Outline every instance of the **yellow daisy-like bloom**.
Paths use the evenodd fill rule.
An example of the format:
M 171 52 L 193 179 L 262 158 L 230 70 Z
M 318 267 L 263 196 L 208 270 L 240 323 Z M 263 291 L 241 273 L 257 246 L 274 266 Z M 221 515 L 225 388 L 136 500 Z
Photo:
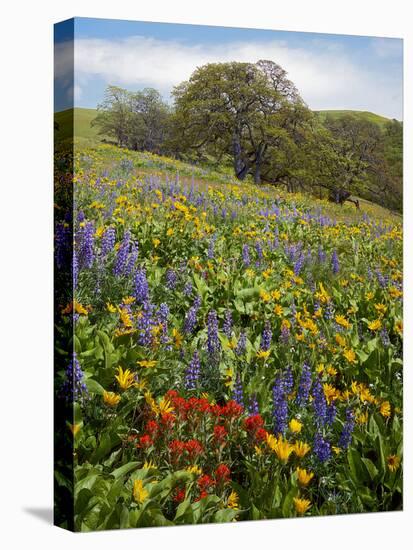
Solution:
M 343 355 L 346 359 L 348 362 L 353 364 L 356 363 L 356 356 L 355 352 L 351 349 L 346 349 L 343 353 Z
M 361 413 L 356 416 L 356 423 L 360 425 L 366 424 L 368 421 L 368 411 Z
M 337 324 L 342 326 L 345 328 L 349 328 L 350 326 L 350 324 L 346 318 L 342 315 L 336 315 L 335 318 L 335 320 Z
M 198 475 L 202 475 L 202 470 L 199 466 L 195 465 L 185 468 L 187 469 L 185 470 L 190 473 L 192 473 Z
M 150 391 L 146 391 L 144 395 L 146 402 L 149 406 L 152 412 L 157 415 L 158 413 L 159 415 L 159 408 L 157 404 Z
M 300 485 L 304 487 L 308 485 L 314 476 L 314 473 L 301 468 L 297 467 L 296 471 L 297 475 L 297 479 Z
M 169 228 L 166 233 L 167 236 L 169 237 L 173 235 L 174 234 L 174 230 L 173 228 Z
M 143 481 L 140 479 L 136 479 L 133 484 L 133 497 L 138 504 L 142 504 L 146 500 L 149 495 L 149 492 L 145 489 L 143 485 Z
M 75 300 L 74 301 L 74 305 L 73 303 L 75 313 L 81 314 L 84 315 L 88 315 L 88 310 L 80 303 Z
M 344 337 L 340 334 L 338 332 L 335 336 L 335 340 L 337 344 L 341 347 L 346 347 L 346 341 Z
M 107 310 L 111 313 L 116 313 L 117 309 L 115 306 L 108 302 L 106 304 Z
M 123 304 L 128 305 L 129 305 L 135 302 L 136 298 L 133 296 L 127 296 L 122 299 Z
M 152 461 L 151 460 L 149 461 L 145 461 L 142 467 L 142 469 L 147 470 L 155 468 L 157 468 L 156 464 Z
M 390 417 L 391 413 L 391 406 L 389 402 L 390 401 L 385 401 L 381 404 L 380 409 L 380 414 L 384 417 L 386 418 Z
M 269 302 L 271 299 L 271 295 L 266 291 L 262 289 L 259 292 L 259 296 L 262 301 L 265 302 Z
M 298 458 L 302 458 L 310 451 L 311 447 L 307 443 L 300 441 L 296 441 L 293 448 L 294 452 Z
M 333 367 L 330 365 L 329 365 L 326 370 L 329 375 L 332 376 L 336 376 L 337 374 L 337 370 Z
M 394 329 L 396 333 L 400 336 L 404 335 L 403 334 L 403 322 L 401 321 L 397 321 L 395 324 Z
M 278 305 L 275 305 L 273 312 L 274 310 L 274 312 L 277 316 L 281 316 L 283 313 L 283 308 L 280 304 L 276 304 Z
M 125 391 L 135 384 L 135 378 L 133 373 L 128 369 L 127 368 L 124 372 L 122 368 L 119 365 L 118 369 L 118 373 L 115 377 L 121 389 Z
M 336 388 L 330 384 L 324 382 L 323 387 L 324 394 L 328 403 L 329 404 L 333 403 L 332 402 L 340 397 L 340 391 Z
M 294 446 L 280 436 L 277 440 L 277 442 L 274 447 L 273 449 L 279 460 L 285 464 L 287 463 L 290 456 L 294 449 Z
M 382 323 L 380 319 L 376 319 L 368 323 L 368 326 L 369 330 L 374 331 L 380 330 L 382 327 Z
M 103 393 L 103 399 L 104 403 L 108 406 L 113 407 L 117 406 L 117 405 L 121 399 L 121 396 L 113 392 L 109 392 L 105 390 Z
M 270 350 L 265 351 L 263 350 L 259 350 L 257 353 L 257 358 L 262 359 L 266 359 L 268 358 L 270 354 Z
M 303 424 L 299 421 L 296 419 L 292 419 L 289 423 L 289 427 L 292 432 L 295 433 L 300 433 L 302 429 Z
M 311 501 L 307 499 L 303 499 L 296 497 L 293 500 L 296 512 L 301 516 L 303 516 L 308 510 L 311 506 Z
M 179 349 L 182 346 L 183 338 L 181 334 L 178 330 L 174 328 L 172 332 L 172 335 L 174 342 L 175 347 Z
M 377 303 L 379 304 L 375 304 L 374 306 L 376 310 L 380 316 L 383 316 L 386 311 L 387 311 L 387 306 L 381 303 Z
M 232 491 L 229 496 L 227 502 L 227 506 L 232 509 L 237 510 L 239 509 L 239 497 L 237 493 L 233 490 Z
M 389 455 L 387 458 L 387 463 L 388 467 L 391 472 L 395 472 L 399 468 L 400 464 L 401 461 L 399 456 L 395 455 Z
M 159 246 L 159 245 L 161 241 L 159 240 L 161 239 L 154 238 L 153 240 L 152 238 L 152 243 L 155 249 L 156 248 Z
M 75 436 L 78 434 L 81 428 L 81 423 L 77 423 L 71 424 L 69 422 L 69 427 L 74 437 Z
M 174 407 L 171 404 L 170 400 L 167 398 L 163 397 L 159 403 L 158 407 L 159 409 L 159 414 L 165 414 L 170 413 L 174 411 Z
M 332 446 L 332 449 L 335 454 L 338 455 L 341 453 L 341 449 L 340 448 L 336 446 Z
M 150 368 L 156 366 L 157 362 L 156 360 L 140 360 L 142 361 L 137 361 L 137 364 L 141 366 L 141 367 Z

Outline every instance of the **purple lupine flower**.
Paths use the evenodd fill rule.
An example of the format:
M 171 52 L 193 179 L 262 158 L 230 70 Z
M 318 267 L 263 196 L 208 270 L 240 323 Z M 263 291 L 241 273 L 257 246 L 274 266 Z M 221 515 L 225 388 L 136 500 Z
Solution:
M 319 431 L 317 431 L 314 438 L 314 444 L 313 449 L 315 454 L 319 461 L 323 463 L 331 457 L 331 449 L 330 444 L 322 435 Z
M 83 382 L 84 374 L 77 359 L 76 353 L 73 353 L 72 359 L 67 365 L 65 373 L 66 378 L 61 387 L 60 392 L 62 396 L 69 402 L 73 402 L 75 400 L 88 393 L 85 383 Z
M 386 347 L 390 346 L 390 340 L 388 332 L 386 328 L 383 328 L 380 333 L 381 340 L 384 347 Z
M 141 304 L 145 303 L 148 299 L 149 295 L 149 288 L 148 283 L 146 277 L 146 271 L 143 269 L 137 269 L 135 276 L 135 288 L 134 295 L 137 301 L 137 303 Z
M 347 449 L 350 445 L 352 434 L 354 429 L 354 425 L 355 425 L 353 412 L 348 408 L 346 411 L 346 421 L 343 427 L 342 433 L 341 433 L 338 445 L 343 449 Z
M 243 389 L 240 374 L 238 373 L 234 386 L 233 395 L 233 400 L 243 407 L 244 407 Z
M 225 312 L 224 316 L 223 331 L 225 335 L 229 338 L 231 337 L 232 329 L 232 322 L 233 324 L 232 318 L 232 314 L 231 312 L 228 308 Z
M 312 402 L 315 414 L 315 420 L 318 427 L 322 427 L 325 425 L 327 417 L 327 404 L 323 388 L 319 378 L 317 378 L 313 385 L 312 394 L 313 398 L 313 402 Z
M 215 310 L 211 309 L 208 314 L 207 325 L 207 349 L 210 354 L 214 356 L 220 351 L 221 347 L 218 335 L 218 323 L 217 314 Z
M 258 266 L 263 258 L 263 249 L 261 241 L 257 241 L 255 245 L 255 249 L 257 253 L 257 257 L 258 259 L 257 264 Z
M 60 269 L 67 266 L 70 249 L 70 229 L 68 225 L 69 224 L 61 223 L 56 224 L 55 237 L 55 259 L 57 268 Z
M 261 336 L 260 349 L 263 351 L 267 351 L 270 349 L 272 338 L 272 332 L 270 324 L 267 320 L 266 322 Z
M 176 272 L 172 269 L 168 269 L 165 276 L 166 280 L 166 282 L 165 286 L 170 290 L 174 290 L 177 284 L 178 279 L 177 276 Z
M 305 262 L 305 256 L 302 254 L 300 254 L 293 267 L 294 275 L 298 276 L 304 266 Z
M 208 259 L 210 259 L 210 260 L 214 258 L 215 250 L 215 242 L 217 237 L 215 234 L 211 239 L 209 243 L 207 254 Z
M 194 300 L 193 304 L 187 313 L 185 318 L 183 331 L 187 334 L 192 333 L 197 323 L 197 314 L 201 304 L 201 298 L 198 294 Z
M 332 302 L 333 301 L 328 301 L 327 305 L 326 305 L 324 313 L 324 317 L 326 320 L 330 320 L 333 318 L 335 310 L 334 306 Z
M 247 267 L 251 264 L 250 263 L 249 246 L 246 244 L 244 244 L 242 250 L 242 259 L 245 267 Z
M 332 426 L 336 417 L 337 411 L 334 401 L 327 406 L 326 419 L 326 423 L 328 426 Z
M 126 230 L 122 241 L 117 252 L 114 269 L 113 271 L 115 276 L 119 277 L 123 275 L 129 251 L 131 232 Z
M 300 379 L 297 394 L 296 401 L 299 407 L 303 407 L 307 404 L 312 383 L 311 368 L 308 364 L 304 363 L 303 365 Z
M 246 349 L 246 335 L 245 331 L 242 331 L 240 334 L 235 351 L 236 355 L 242 355 L 245 353 Z
M 193 355 L 192 359 L 186 371 L 185 376 L 185 389 L 190 390 L 196 389 L 197 384 L 200 374 L 200 364 L 199 355 L 196 350 Z
M 101 248 L 101 253 L 103 257 L 104 257 L 112 251 L 114 247 L 116 238 L 116 233 L 114 228 L 112 227 L 108 227 L 105 231 L 102 237 Z
M 138 255 L 138 247 L 137 243 L 132 243 L 131 250 L 124 269 L 124 273 L 125 275 L 129 275 L 132 273 L 135 266 Z
M 281 327 L 280 338 L 282 343 L 286 345 L 288 343 L 290 336 L 290 331 L 288 327 L 284 324 L 283 323 Z
M 79 265 L 81 269 L 87 268 L 91 268 L 92 266 L 95 255 L 94 254 L 94 235 L 95 231 L 93 222 L 87 222 L 84 227 L 80 230 L 78 235 L 79 241 L 78 257 Z
M 294 384 L 294 380 L 291 368 L 289 366 L 284 372 L 283 378 L 284 388 L 285 394 L 288 395 L 293 391 Z
M 324 263 L 326 260 L 326 254 L 321 246 L 321 244 L 318 249 L 318 257 L 319 263 Z
M 337 274 L 338 273 L 340 268 L 339 264 L 338 255 L 336 250 L 334 250 L 332 254 L 331 261 L 332 270 L 333 274 Z
M 185 285 L 183 289 L 183 294 L 186 296 L 190 296 L 192 293 L 193 286 L 191 281 L 188 281 Z
M 139 335 L 138 340 L 140 345 L 147 346 L 151 346 L 153 339 L 153 334 L 152 330 L 155 323 L 153 315 L 154 306 L 147 299 L 143 304 L 143 306 L 140 317 L 138 317 L 138 321 L 137 326 L 139 331 Z
M 75 250 L 73 250 L 72 267 L 73 287 L 75 289 L 77 288 L 78 278 L 79 269 L 77 255 Z
M 255 394 L 251 397 L 249 405 L 249 411 L 250 415 L 258 415 L 259 413 L 259 407 L 257 397 Z
M 283 376 L 279 375 L 276 379 L 274 383 L 273 390 L 273 407 L 274 429 L 275 434 L 285 433 L 287 425 L 288 411 L 288 407 L 287 400 L 285 392 L 284 381 Z

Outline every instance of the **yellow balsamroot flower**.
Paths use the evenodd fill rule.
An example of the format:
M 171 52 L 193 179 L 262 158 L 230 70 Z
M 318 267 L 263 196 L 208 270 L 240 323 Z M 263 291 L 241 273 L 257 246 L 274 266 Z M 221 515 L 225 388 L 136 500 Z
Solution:
M 147 470 L 157 468 L 156 464 L 152 461 L 151 460 L 149 461 L 145 461 L 142 467 L 142 469 Z
M 145 489 L 143 485 L 143 481 L 140 479 L 136 479 L 133 484 L 133 497 L 138 504 L 142 504 L 146 500 L 149 495 L 149 492 Z
M 120 400 L 121 400 L 121 396 L 113 392 L 109 392 L 105 390 L 103 393 L 103 400 L 105 404 L 111 407 L 116 407 Z
M 303 516 L 308 510 L 311 506 L 312 505 L 310 500 L 296 497 L 293 500 L 296 512 L 301 516 Z
M 337 370 L 333 367 L 330 365 L 329 365 L 326 370 L 329 375 L 332 376 L 336 376 L 337 374 Z
M 345 348 L 346 346 L 346 341 L 344 337 L 340 334 L 338 332 L 335 336 L 335 340 L 337 344 L 341 347 Z
M 290 456 L 294 449 L 294 446 L 280 436 L 276 441 L 276 443 L 272 445 L 272 449 L 276 454 L 278 459 L 285 464 L 287 463 Z
M 323 387 L 324 394 L 329 405 L 330 403 L 340 397 L 340 391 L 336 388 L 330 384 L 324 382 Z
M 183 338 L 180 332 L 175 328 L 174 328 L 172 332 L 172 335 L 175 347 L 179 349 L 182 346 Z
M 113 305 L 111 303 L 107 302 L 106 305 L 107 310 L 111 313 L 115 313 L 117 312 L 117 308 Z
M 80 303 L 75 300 L 74 299 L 73 308 L 75 312 L 76 313 L 84 315 L 88 315 L 88 310 Z
M 389 455 L 387 458 L 387 463 L 388 467 L 391 472 L 395 472 L 399 468 L 401 460 L 399 459 L 401 458 L 396 455 Z
M 239 509 L 239 497 L 237 493 L 233 490 L 232 491 L 229 496 L 227 502 L 227 506 L 232 509 L 237 510 Z
M 395 332 L 401 336 L 403 335 L 403 322 L 401 321 L 397 321 L 395 324 L 394 328 Z
M 144 394 L 145 399 L 151 410 L 155 415 L 159 414 L 159 408 L 157 404 L 150 391 L 146 391 Z
M 174 234 L 174 230 L 173 228 L 169 228 L 166 233 L 167 236 L 169 237 L 173 235 Z
M 186 468 L 186 471 L 190 473 L 192 473 L 198 475 L 202 475 L 202 470 L 199 466 L 195 465 L 194 465 Z
M 124 370 L 119 365 L 118 369 L 118 373 L 115 377 L 121 389 L 125 391 L 135 384 L 135 377 L 133 373 L 128 369 Z
M 270 354 L 270 350 L 265 351 L 263 350 L 259 350 L 257 353 L 257 358 L 262 359 L 266 359 L 268 358 Z
M 75 423 L 73 424 L 69 423 L 69 428 L 73 435 L 74 436 L 76 436 L 79 432 L 81 428 L 81 423 Z
M 377 303 L 379 304 L 375 304 L 374 306 L 376 310 L 380 316 L 383 316 L 386 311 L 387 311 L 387 306 L 381 303 Z
M 372 292 L 367 292 L 366 295 L 366 299 L 367 301 L 371 301 L 373 299 L 374 295 L 374 293 Z
M 302 458 L 310 451 L 311 447 L 307 443 L 300 441 L 296 441 L 293 447 L 294 452 L 298 458 Z
M 304 487 L 308 485 L 314 476 L 314 473 L 301 468 L 297 467 L 296 471 L 297 475 L 297 479 L 300 485 Z
M 356 363 L 356 356 L 355 352 L 351 349 L 346 349 L 343 353 L 343 355 L 346 359 L 348 362 L 353 364 Z
M 163 397 L 159 403 L 158 407 L 159 409 L 159 414 L 165 414 L 170 413 L 174 411 L 174 407 L 171 404 L 170 400 L 167 398 Z
M 123 308 L 119 308 L 119 313 L 120 319 L 125 328 L 132 328 L 133 326 L 133 321 L 131 316 L 127 309 L 122 307 Z
M 276 304 L 273 311 L 278 316 L 282 316 L 283 314 L 283 308 L 280 304 Z
M 152 238 L 152 243 L 155 249 L 156 248 L 157 248 L 161 242 L 160 239 L 154 238 L 153 240 Z
M 345 328 L 349 328 L 350 326 L 350 324 L 346 318 L 342 315 L 336 315 L 335 318 L 336 323 L 339 325 L 344 327 Z
M 279 300 L 281 297 L 281 292 L 277 290 L 275 290 L 271 292 L 271 297 L 275 300 Z
M 292 419 L 289 423 L 289 427 L 292 432 L 295 433 L 300 433 L 302 429 L 303 424 L 299 421 L 296 419 Z
M 265 302 L 269 302 L 271 299 L 271 295 L 266 291 L 262 289 L 259 292 L 259 296 L 262 301 Z
M 142 361 L 137 361 L 137 364 L 141 366 L 142 367 L 148 368 L 152 368 L 157 365 L 157 360 L 140 360 Z
M 360 425 L 366 424 L 368 421 L 368 413 L 366 410 L 365 412 L 359 413 L 356 417 L 356 423 Z
M 368 323 L 368 326 L 369 330 L 374 331 L 380 330 L 382 327 L 382 323 L 380 319 L 376 319 Z
M 332 449 L 335 454 L 338 455 L 341 453 L 341 449 L 340 448 L 336 446 L 332 446 Z
M 122 301 L 125 305 L 129 305 L 135 302 L 136 300 L 137 299 L 133 296 L 127 296 L 122 299 Z
M 391 406 L 389 402 L 390 401 L 385 401 L 381 404 L 380 409 L 380 414 L 384 417 L 386 418 L 390 417 L 391 413 Z

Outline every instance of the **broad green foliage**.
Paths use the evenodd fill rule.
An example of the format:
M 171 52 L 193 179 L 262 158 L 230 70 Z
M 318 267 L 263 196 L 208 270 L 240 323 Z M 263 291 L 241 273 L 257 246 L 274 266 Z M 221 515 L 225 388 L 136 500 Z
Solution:
M 402 229 L 398 217 L 373 205 L 341 207 L 303 195 L 280 192 L 271 187 L 235 182 L 229 173 L 209 171 L 164 157 L 103 145 L 76 150 L 75 167 L 74 257 L 75 301 L 59 303 L 58 334 L 74 343 L 74 357 L 58 346 L 57 398 L 74 402 L 73 416 L 68 415 L 65 438 L 74 442 L 75 530 L 92 530 L 392 510 L 402 509 Z M 56 263 L 64 266 L 70 246 L 69 220 L 56 206 L 60 220 L 56 230 Z M 58 482 L 70 488 L 69 480 L 59 471 Z

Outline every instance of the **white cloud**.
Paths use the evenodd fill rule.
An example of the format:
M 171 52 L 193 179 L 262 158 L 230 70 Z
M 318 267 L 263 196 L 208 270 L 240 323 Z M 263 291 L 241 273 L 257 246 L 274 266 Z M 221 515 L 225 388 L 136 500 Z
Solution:
M 370 110 L 386 116 L 401 118 L 401 84 L 383 71 L 364 70 L 342 50 L 316 45 L 311 49 L 291 47 L 282 41 L 252 42 L 236 42 L 220 44 L 192 45 L 176 41 L 162 41 L 140 35 L 118 40 L 92 39 L 80 39 L 75 42 L 75 62 L 77 82 L 84 86 L 91 77 L 99 77 L 107 83 L 136 88 L 144 86 L 153 86 L 168 96 L 173 86 L 188 78 L 196 67 L 209 62 L 240 61 L 256 61 L 260 59 L 272 59 L 288 71 L 289 77 L 297 86 L 302 96 L 312 109 L 349 109 Z M 376 44 L 383 49 L 385 44 Z

